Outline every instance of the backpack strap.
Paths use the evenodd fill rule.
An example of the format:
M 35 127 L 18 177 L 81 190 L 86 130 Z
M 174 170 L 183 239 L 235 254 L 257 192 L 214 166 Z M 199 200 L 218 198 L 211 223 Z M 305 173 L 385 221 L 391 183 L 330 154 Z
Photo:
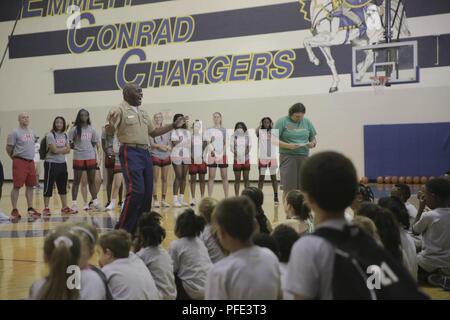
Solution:
M 113 300 L 113 298 L 108 286 L 108 281 L 105 275 L 102 270 L 101 270 L 95 266 L 91 265 L 89 265 L 89 268 L 93 271 L 97 273 L 102 280 L 105 286 L 106 298 L 106 300 Z
M 340 247 L 344 243 L 349 240 L 349 238 L 357 236 L 361 234 L 361 231 L 357 226 L 347 225 L 341 230 L 333 228 L 325 227 L 317 229 L 312 235 L 318 236 L 326 240 L 336 247 Z

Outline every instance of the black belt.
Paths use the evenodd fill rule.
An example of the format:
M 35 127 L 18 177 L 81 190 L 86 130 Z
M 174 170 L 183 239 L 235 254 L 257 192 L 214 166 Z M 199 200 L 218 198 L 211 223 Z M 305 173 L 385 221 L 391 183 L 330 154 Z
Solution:
M 123 145 L 128 147 L 137 148 L 143 149 L 145 150 L 149 150 L 150 147 L 148 145 L 142 144 L 132 144 L 124 143 Z
M 23 160 L 29 162 L 34 162 L 34 159 L 32 160 L 19 157 L 15 157 L 13 158 Z

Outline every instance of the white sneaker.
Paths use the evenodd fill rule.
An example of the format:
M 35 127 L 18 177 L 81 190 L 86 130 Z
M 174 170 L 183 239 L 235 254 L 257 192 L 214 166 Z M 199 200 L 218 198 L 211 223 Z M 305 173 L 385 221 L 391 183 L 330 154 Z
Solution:
M 10 219 L 10 217 L 6 215 L 3 211 L 0 210 L 0 221 L 9 221 Z
M 96 204 L 92 203 L 89 207 L 88 211 L 89 210 L 96 211 L 101 211 L 105 210 L 99 205 L 101 204 Z
M 79 211 L 78 210 L 78 206 L 75 204 L 74 203 L 71 207 L 71 209 L 74 213 L 78 213 Z
M 90 210 L 90 208 L 89 204 L 84 204 L 83 206 L 83 210 L 88 211 Z
M 195 206 L 196 204 L 196 200 L 194 199 L 192 199 L 190 203 L 190 206 Z
M 182 206 L 180 202 L 178 200 L 174 200 L 173 203 L 173 207 L 180 208 Z
M 105 209 L 105 211 L 113 211 L 115 208 L 115 204 L 114 206 L 111 202 Z
M 166 208 L 170 207 L 170 204 L 164 200 L 162 202 L 161 200 L 161 205 L 162 207 Z
M 160 208 L 161 206 L 159 201 L 157 200 L 156 199 L 153 203 L 153 207 L 156 208 Z

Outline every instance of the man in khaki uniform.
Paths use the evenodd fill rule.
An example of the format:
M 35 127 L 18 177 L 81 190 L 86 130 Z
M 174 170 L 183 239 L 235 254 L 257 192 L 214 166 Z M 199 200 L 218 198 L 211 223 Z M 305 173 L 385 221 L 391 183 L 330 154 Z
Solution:
M 127 189 L 127 195 L 116 229 L 124 229 L 134 235 L 138 221 L 142 213 L 150 210 L 151 206 L 153 186 L 153 167 L 149 150 L 149 136 L 155 137 L 180 127 L 187 121 L 187 117 L 180 118 L 172 124 L 159 128 L 154 128 L 152 121 L 147 112 L 140 108 L 143 96 L 141 88 L 135 84 L 127 84 L 123 89 L 123 95 L 124 101 L 118 106 L 114 108 L 109 112 L 107 120 L 109 124 L 106 129 L 109 135 L 115 132 L 121 145 L 119 152 L 119 156 Z

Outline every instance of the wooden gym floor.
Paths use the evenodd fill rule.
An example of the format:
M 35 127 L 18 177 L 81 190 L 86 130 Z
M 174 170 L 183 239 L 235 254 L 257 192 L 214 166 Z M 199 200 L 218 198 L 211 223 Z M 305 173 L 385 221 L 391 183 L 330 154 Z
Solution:
M 58 197 L 52 197 L 50 205 L 53 215 L 49 218 L 42 218 L 35 220 L 30 220 L 24 215 L 18 223 L 12 223 L 8 221 L 0 221 L 0 299 L 27 299 L 29 289 L 32 283 L 46 274 L 46 267 L 43 261 L 43 255 L 42 251 L 44 239 L 46 233 L 65 221 L 86 221 L 93 224 L 102 232 L 113 228 L 119 215 L 119 210 L 111 213 L 103 212 L 83 212 L 65 219 L 59 214 L 60 206 Z M 274 207 L 272 189 L 270 184 L 266 183 L 264 188 L 265 198 L 264 211 L 273 224 L 285 220 L 285 214 L 282 205 Z M 159 210 L 163 217 L 163 224 L 167 232 L 167 237 L 163 244 L 166 249 L 175 237 L 173 231 L 175 218 L 184 208 L 168 208 Z M 11 210 L 10 197 L 11 183 L 6 183 L 3 187 L 3 197 L 0 203 L 0 207 L 8 216 Z M 441 299 L 450 300 L 450 292 L 446 292 L 439 288 L 428 287 L 423 289 L 434 299 Z M 375 196 L 378 198 L 388 194 L 390 186 L 373 185 Z M 43 208 L 43 197 L 41 191 L 35 191 L 34 206 L 40 212 Z M 19 199 L 19 212 L 25 212 L 26 208 L 24 189 L 22 189 Z M 223 190 L 220 183 L 216 183 L 214 190 L 215 197 L 219 199 L 223 198 Z M 99 195 L 100 204 L 105 205 L 106 194 L 103 189 Z M 230 182 L 230 195 L 234 194 L 233 184 Z M 79 196 L 78 208 L 82 208 L 81 195 Z M 95 255 L 90 263 L 98 265 Z M 415 193 L 418 187 L 414 185 Z

